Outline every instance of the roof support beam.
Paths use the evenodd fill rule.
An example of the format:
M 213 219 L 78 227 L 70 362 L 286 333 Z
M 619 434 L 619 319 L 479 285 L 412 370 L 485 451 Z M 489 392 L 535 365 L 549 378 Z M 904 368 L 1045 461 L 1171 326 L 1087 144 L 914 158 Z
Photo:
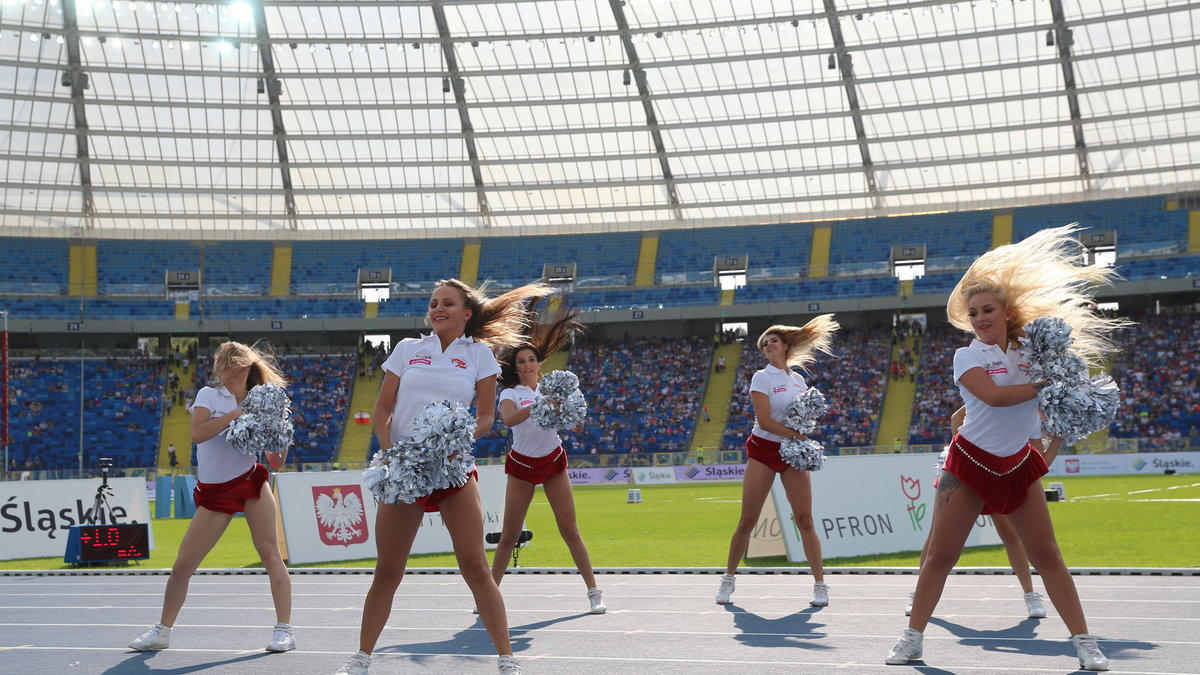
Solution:
M 1080 175 L 1090 188 L 1091 181 L 1090 170 L 1088 162 L 1086 141 L 1084 136 L 1071 49 L 1073 42 L 1073 32 L 1067 25 L 1061 0 L 1049 0 L 1053 21 L 1053 32 L 1063 73 L 1064 89 L 1066 95 L 1074 138 L 1076 154 L 1079 166 Z
M 63 84 L 70 87 L 70 96 L 73 113 L 76 142 L 76 154 L 79 180 L 82 190 L 82 205 L 85 227 L 91 229 L 92 225 L 91 218 L 96 215 L 92 186 L 88 126 L 83 92 L 88 85 L 87 76 L 82 70 L 79 34 L 75 0 L 64 0 L 62 10 L 64 33 L 64 44 L 66 48 L 67 68 L 64 72 Z
M 462 136 L 471 170 L 478 207 L 484 228 L 491 227 L 492 223 L 489 204 L 481 169 L 475 133 L 465 96 L 466 87 L 458 65 L 455 50 L 445 13 L 443 1 L 435 0 L 432 9 L 439 36 L 441 48 L 448 72 L 447 83 L 452 90 L 462 129 Z
M 840 19 L 834 0 L 824 0 L 827 19 L 835 50 L 834 54 L 846 95 L 848 110 L 850 114 L 861 158 L 868 191 L 874 198 L 876 209 L 881 206 L 881 198 L 866 133 L 853 70 L 852 56 L 846 48 L 845 40 L 840 25 Z
M 256 32 L 256 38 L 263 69 L 262 77 L 259 81 L 260 94 L 267 94 L 272 123 L 272 133 L 277 153 L 278 165 L 285 204 L 285 211 L 289 228 L 294 231 L 298 229 L 297 211 L 290 169 L 286 130 L 282 115 L 281 103 L 282 83 L 277 75 L 263 7 L 261 3 L 249 3 L 252 8 Z
M 624 0 L 608 0 L 619 31 L 619 36 L 625 51 L 629 67 L 624 76 L 628 86 L 630 76 L 635 81 L 647 121 L 647 128 L 650 134 L 663 177 L 667 200 L 676 221 L 683 221 L 683 216 L 678 193 L 655 109 L 645 71 L 634 45 L 628 22 L 623 10 Z

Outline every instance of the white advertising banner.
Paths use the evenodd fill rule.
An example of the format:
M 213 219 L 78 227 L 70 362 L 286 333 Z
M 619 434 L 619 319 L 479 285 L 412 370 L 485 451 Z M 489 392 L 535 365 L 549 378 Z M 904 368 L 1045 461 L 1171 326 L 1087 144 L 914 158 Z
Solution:
M 633 469 L 633 476 L 636 484 L 640 485 L 661 484 L 671 484 L 676 483 L 675 467 L 671 466 L 665 467 L 641 467 Z
M 98 515 L 93 507 L 101 479 L 12 481 L 0 482 L 0 559 L 60 556 L 64 555 L 69 528 L 75 525 L 115 523 L 148 523 L 150 549 L 155 548 L 145 478 L 109 478 L 112 495 L 106 498 L 110 510 Z
M 374 527 L 377 508 L 375 499 L 360 483 L 361 471 L 332 471 L 321 472 L 282 473 L 276 475 L 276 491 L 279 499 L 290 564 L 350 560 L 375 557 Z M 502 466 L 477 466 L 484 513 L 484 533 L 500 531 L 506 481 Z M 451 540 L 438 512 L 426 514 L 413 545 L 412 554 L 452 552 Z
M 824 468 L 812 474 L 813 516 L 817 532 L 821 540 L 823 558 L 827 558 L 921 550 L 933 516 L 935 453 L 921 454 L 896 454 L 827 458 Z M 791 509 L 780 481 L 776 479 L 771 491 L 788 557 L 791 562 L 803 562 L 805 558 Z M 967 540 L 967 546 L 999 544 L 1000 540 L 989 518 L 980 517 Z
M 1167 470 L 1172 470 L 1178 473 L 1200 473 L 1200 452 L 1162 452 L 1153 453 L 1060 455 L 1050 467 L 1052 476 L 1145 474 L 1160 474 Z

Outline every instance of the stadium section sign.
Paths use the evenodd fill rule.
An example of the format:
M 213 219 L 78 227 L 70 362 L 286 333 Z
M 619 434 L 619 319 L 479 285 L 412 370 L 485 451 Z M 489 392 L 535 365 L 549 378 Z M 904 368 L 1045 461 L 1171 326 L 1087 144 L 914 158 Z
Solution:
M 116 523 L 151 523 L 145 478 L 109 478 L 109 484 L 113 491 L 107 502 L 111 510 L 101 514 L 95 513 L 94 502 L 101 479 L 0 482 L 0 559 L 60 556 L 65 552 L 67 535 L 72 525 Z M 152 524 L 149 528 L 149 548 L 154 549 Z
M 277 473 L 275 488 L 279 499 L 289 562 L 295 564 L 372 558 L 376 556 L 374 537 L 375 517 L 377 509 L 374 497 L 360 483 L 361 473 L 356 471 Z M 500 531 L 506 479 L 502 466 L 478 466 L 486 532 Z M 451 540 L 439 513 L 427 513 L 412 547 L 412 554 L 452 552 Z
M 935 454 L 899 454 L 827 458 L 824 468 L 812 474 L 813 516 L 817 532 L 821 539 L 823 557 L 827 558 L 921 550 L 933 517 Z M 791 509 L 780 481 L 776 480 L 772 487 L 771 495 L 782 525 L 781 530 L 789 561 L 802 562 L 805 558 Z M 999 544 L 1000 540 L 989 518 L 980 517 L 965 543 L 969 546 Z

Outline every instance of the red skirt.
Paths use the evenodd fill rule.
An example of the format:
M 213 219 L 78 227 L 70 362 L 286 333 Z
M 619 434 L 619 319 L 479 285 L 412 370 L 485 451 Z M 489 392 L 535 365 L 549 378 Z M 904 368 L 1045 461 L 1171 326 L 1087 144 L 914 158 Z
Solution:
M 505 464 L 505 473 L 513 477 L 530 483 L 536 486 L 544 483 L 567 470 L 568 464 L 565 451 L 559 446 L 547 456 L 534 458 L 523 455 L 514 450 L 510 450 Z
M 195 504 L 208 510 L 232 515 L 244 511 L 246 500 L 260 498 L 262 485 L 269 479 L 269 472 L 263 464 L 256 463 L 250 470 L 235 479 L 219 484 L 197 482 L 194 488 L 193 495 Z
M 1048 473 L 1048 468 L 1041 452 L 1028 444 L 1014 455 L 1006 457 L 996 456 L 969 442 L 959 434 L 952 439 L 944 470 L 955 476 L 980 496 L 984 503 L 982 514 L 986 515 L 991 513 L 1008 514 L 1018 509 L 1024 502 L 1030 485 Z
M 414 503 L 421 506 L 425 512 L 436 512 L 440 511 L 440 503 L 465 488 L 472 478 L 478 481 L 478 471 L 473 467 L 468 477 L 468 481 L 461 486 L 457 487 L 436 490 L 428 495 L 416 499 Z
M 768 440 L 751 434 L 746 441 L 745 446 L 749 457 L 763 464 L 776 473 L 781 473 L 791 466 L 782 459 L 780 453 L 781 443 Z

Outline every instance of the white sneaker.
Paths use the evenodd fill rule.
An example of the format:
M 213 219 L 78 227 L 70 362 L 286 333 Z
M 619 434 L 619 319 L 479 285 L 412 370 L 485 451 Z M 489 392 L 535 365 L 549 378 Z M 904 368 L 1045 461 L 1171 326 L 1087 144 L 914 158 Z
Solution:
M 1027 613 L 1029 618 L 1045 618 L 1047 614 L 1041 596 L 1036 592 L 1024 593 L 1024 597 L 1027 608 Z
M 729 604 L 731 601 L 731 596 L 735 589 L 735 575 L 726 573 L 722 575 L 720 586 L 715 599 L 717 604 Z
M 265 648 L 267 652 L 284 652 L 296 649 L 296 644 L 293 627 L 290 624 L 279 622 L 275 624 L 273 636 L 271 640 Z
M 1081 669 L 1092 671 L 1108 671 L 1108 660 L 1101 651 L 1098 644 L 1098 639 L 1095 635 L 1077 634 L 1070 638 L 1075 647 Z
M 520 664 L 513 655 L 500 655 L 498 661 L 498 665 L 499 673 L 506 675 L 520 675 L 522 671 Z
M 336 671 L 335 675 L 368 675 L 371 659 L 371 655 L 359 650 L 351 658 L 340 670 Z
M 823 607 L 829 604 L 829 586 L 823 582 L 815 582 L 813 590 L 813 597 L 810 602 L 810 606 L 817 607 Z
M 889 665 L 902 665 L 921 658 L 923 654 L 923 634 L 911 628 L 906 628 L 899 641 L 892 649 L 885 661 Z
M 171 629 L 160 622 L 156 624 L 143 634 L 128 645 L 130 649 L 138 651 L 159 650 L 168 648 L 170 639 Z
M 590 605 L 589 614 L 604 614 L 607 609 L 602 599 L 602 591 L 598 588 L 589 588 L 587 591 L 587 595 Z
M 904 612 L 905 616 L 910 616 L 913 608 L 913 600 L 915 596 L 915 591 L 908 593 L 908 599 L 905 608 Z

